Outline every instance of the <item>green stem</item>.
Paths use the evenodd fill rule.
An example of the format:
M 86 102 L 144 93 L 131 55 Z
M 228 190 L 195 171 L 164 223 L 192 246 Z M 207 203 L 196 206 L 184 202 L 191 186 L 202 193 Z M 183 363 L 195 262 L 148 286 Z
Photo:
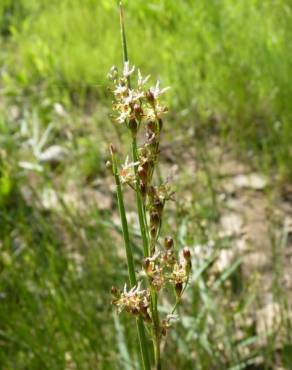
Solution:
M 147 229 L 146 215 L 144 203 L 142 201 L 142 197 L 140 189 L 140 183 L 139 178 L 137 174 L 137 166 L 134 167 L 136 178 L 136 198 L 138 213 L 139 222 L 143 244 L 144 256 L 146 257 L 150 255 L 148 236 Z M 159 314 L 157 304 L 157 294 L 155 290 L 150 286 L 151 292 L 151 312 L 154 326 L 153 330 L 154 348 L 155 362 L 156 370 L 161 370 L 160 345 L 160 329 Z M 136 137 L 133 137 L 132 144 L 133 160 L 135 164 L 138 160 L 137 147 Z
M 137 165 L 135 165 L 134 168 L 136 180 L 136 199 L 138 214 L 140 228 L 143 245 L 144 257 L 148 257 L 150 255 L 148 239 L 147 232 L 147 227 L 145 211 L 141 193 L 140 188 L 140 182 L 139 177 L 137 174 Z M 133 160 L 135 164 L 138 160 L 137 145 L 136 137 L 133 137 L 132 142 L 132 150 Z
M 143 246 L 144 257 L 150 256 L 150 252 L 149 241 L 148 235 L 149 235 L 147 222 L 145 206 L 142 200 L 142 197 L 140 189 L 140 183 L 139 178 L 137 174 L 137 166 L 134 167 L 136 178 L 136 198 L 139 221 Z M 151 310 L 153 322 L 154 322 L 155 340 L 156 343 L 154 347 L 156 370 L 161 370 L 160 353 L 160 340 L 157 340 L 157 334 L 159 330 L 159 319 L 157 305 L 157 293 L 152 289 L 150 284 L 151 294 Z M 123 11 L 122 2 L 120 2 L 120 23 L 121 35 L 123 51 L 123 57 L 124 63 L 128 61 L 128 54 Z M 134 137 L 133 135 L 132 146 L 133 161 L 136 162 L 138 161 L 137 143 L 135 135 Z M 127 78 L 128 87 L 131 87 L 130 75 Z
M 143 320 L 141 316 L 140 315 L 137 319 L 137 327 L 139 339 L 140 349 L 142 356 L 144 370 L 151 370 L 151 366 L 149 357 L 148 348 L 147 338 L 146 337 L 144 324 Z
M 120 21 L 121 39 L 123 51 L 123 59 L 124 63 L 129 61 L 128 56 L 127 45 L 125 29 L 124 20 L 124 14 L 123 9 L 122 2 L 120 2 Z M 128 76 L 127 79 L 128 86 L 129 88 L 131 87 L 130 80 L 130 76 Z
M 131 287 L 135 286 L 137 283 L 134 265 L 132 250 L 131 248 L 129 235 L 128 226 L 126 215 L 124 204 L 123 195 L 119 175 L 118 176 L 116 157 L 113 149 L 111 148 L 112 163 L 113 169 L 113 173 L 115 178 L 116 186 L 116 191 L 118 203 L 119 212 L 122 225 L 122 230 L 127 259 L 129 278 Z
M 137 284 L 136 274 L 135 272 L 133 255 L 130 242 L 127 219 L 125 210 L 122 190 L 120 180 L 117 169 L 117 164 L 115 154 L 113 148 L 111 148 L 112 163 L 113 169 L 113 173 L 115 178 L 116 186 L 116 190 L 118 202 L 118 206 L 122 225 L 122 229 L 127 259 L 128 270 L 130 283 L 130 286 L 133 287 Z M 141 352 L 143 361 L 144 370 L 151 370 L 150 360 L 149 358 L 148 347 L 143 320 L 140 315 L 137 319 L 137 327 Z
M 156 370 L 162 370 L 161 360 L 160 351 L 160 338 L 157 337 L 155 343 L 155 364 Z
M 155 290 L 150 285 L 151 293 L 151 311 L 153 322 L 153 339 L 155 360 L 155 364 L 156 370 L 161 370 L 160 349 L 160 330 L 159 317 L 157 305 L 157 294 Z M 137 166 L 135 166 L 136 182 L 136 198 L 138 213 L 139 222 L 143 244 L 144 254 L 145 258 L 150 255 L 148 236 L 147 238 L 147 231 L 146 214 L 144 205 L 142 199 L 140 188 L 140 183 L 139 178 L 137 174 Z M 132 145 L 133 157 L 133 161 L 136 162 L 138 161 L 136 137 L 133 137 Z
M 159 315 L 158 308 L 158 297 L 156 292 L 152 287 L 151 290 L 151 297 L 153 308 L 153 312 L 152 316 L 153 316 L 154 327 L 153 340 L 154 344 L 155 364 L 155 370 L 160 370 L 162 369 L 161 365 L 160 344 L 160 340 L 161 336 L 160 329 Z

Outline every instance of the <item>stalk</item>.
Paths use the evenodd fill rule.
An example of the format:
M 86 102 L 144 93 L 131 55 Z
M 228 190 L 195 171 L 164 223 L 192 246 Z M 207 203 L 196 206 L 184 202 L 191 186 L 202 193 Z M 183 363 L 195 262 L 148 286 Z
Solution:
M 116 189 L 118 204 L 119 212 L 121 220 L 124 243 L 126 252 L 128 269 L 130 284 L 131 287 L 134 287 L 137 283 L 136 275 L 134 265 L 133 253 L 131 248 L 127 220 L 125 210 L 122 190 L 118 173 L 117 168 L 117 164 L 115 155 L 113 147 L 111 145 L 111 152 L 112 160 L 113 172 L 115 179 L 116 185 Z M 143 362 L 144 370 L 151 370 L 151 367 L 149 357 L 148 348 L 144 325 L 141 315 L 137 319 L 137 327 L 139 339 L 141 353 Z
M 146 213 L 145 208 L 143 203 L 140 189 L 139 185 L 139 178 L 137 174 L 137 168 L 135 165 L 136 183 L 136 198 L 138 213 L 139 222 L 143 244 L 144 254 L 145 257 L 149 256 L 151 252 L 149 247 L 148 236 L 148 228 L 146 220 Z M 153 335 L 154 343 L 155 366 L 156 370 L 161 370 L 160 342 L 160 335 L 159 331 L 160 329 L 158 308 L 157 301 L 157 292 L 151 287 L 151 310 L 154 326 L 154 331 Z M 137 146 L 136 139 L 137 138 L 133 137 L 132 145 L 133 157 L 133 161 L 136 162 L 138 161 L 137 150 Z
M 136 199 L 138 214 L 142 240 L 143 244 L 144 257 L 148 257 L 150 252 L 148 245 L 148 239 L 146 231 L 146 220 L 144 207 L 140 190 L 140 186 L 139 179 L 137 175 L 137 166 L 134 167 L 136 178 Z M 123 51 L 123 59 L 124 63 L 128 61 L 128 55 L 126 35 L 125 31 L 124 18 L 122 3 L 120 1 L 120 19 L 121 39 Z M 133 134 L 132 145 L 132 154 L 134 163 L 138 162 L 137 145 L 136 137 Z M 131 85 L 130 76 L 128 76 L 127 81 L 129 89 Z
M 153 306 L 153 311 L 154 331 L 154 335 L 153 339 L 154 345 L 155 365 L 155 370 L 161 370 L 162 368 L 161 362 L 160 347 L 160 330 L 159 315 L 157 301 L 158 296 L 156 291 L 152 288 L 151 289 L 151 298 Z
M 138 214 L 140 228 L 143 245 L 144 258 L 150 256 L 151 254 L 148 237 L 149 233 L 147 222 L 146 212 L 140 189 L 140 184 L 139 177 L 137 174 L 137 164 L 134 168 L 136 180 L 136 199 Z M 154 328 L 153 333 L 154 344 L 155 366 L 156 370 L 161 370 L 160 345 L 160 333 L 159 314 L 157 304 L 157 294 L 155 290 L 150 287 L 151 291 L 151 311 Z M 128 54 L 123 11 L 122 2 L 120 2 L 120 21 L 121 37 L 123 52 L 123 59 L 124 63 L 129 61 Z M 136 136 L 133 134 L 132 143 L 132 150 L 133 162 L 135 163 L 138 161 L 137 144 Z M 129 75 L 127 79 L 129 89 L 131 85 L 130 77 Z
M 156 370 L 161 370 L 160 342 L 160 331 L 159 315 L 157 301 L 158 301 L 157 292 L 151 287 L 151 310 L 153 321 L 154 327 L 153 334 L 154 344 L 155 366 Z M 145 257 L 149 256 L 151 253 L 147 235 L 148 235 L 148 228 L 146 220 L 146 213 L 145 208 L 143 203 L 140 189 L 139 185 L 139 178 L 137 174 L 137 169 L 135 165 L 136 183 L 136 198 L 138 213 L 139 222 L 143 244 L 144 254 Z M 138 161 L 137 150 L 137 146 L 136 139 L 137 138 L 133 137 L 132 145 L 133 157 L 133 161 L 136 162 Z
M 127 46 L 125 29 L 124 16 L 123 10 L 122 1 L 120 1 L 120 21 L 121 39 L 123 51 L 123 60 L 124 62 L 128 62 L 129 61 L 128 56 Z M 128 76 L 127 80 L 129 88 L 131 87 L 130 80 L 130 76 Z
M 137 165 L 135 165 L 134 169 L 136 177 L 136 199 L 138 214 L 140 228 L 143 245 L 144 257 L 148 257 L 150 254 L 148 239 L 148 237 L 145 208 L 142 199 L 142 197 L 140 189 L 140 183 L 139 178 L 137 174 Z M 132 142 L 132 150 L 133 160 L 135 164 L 138 160 L 137 148 L 137 144 L 136 137 L 133 137 Z

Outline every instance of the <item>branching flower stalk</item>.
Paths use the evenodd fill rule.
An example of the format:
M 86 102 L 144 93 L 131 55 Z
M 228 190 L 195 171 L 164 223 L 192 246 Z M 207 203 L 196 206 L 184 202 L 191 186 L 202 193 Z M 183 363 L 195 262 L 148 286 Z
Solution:
M 160 233 L 163 217 L 163 212 L 166 202 L 174 198 L 169 184 L 155 181 L 154 176 L 159 157 L 159 151 L 160 137 L 163 126 L 163 116 L 169 111 L 161 101 L 161 97 L 169 88 L 160 88 L 159 80 L 153 87 L 148 87 L 149 76 L 143 78 L 139 69 L 137 70 L 129 64 L 122 6 L 120 4 L 120 17 L 124 64 L 122 74 L 116 67 L 112 67 L 109 76 L 113 85 L 112 89 L 114 98 L 113 107 L 115 122 L 124 126 L 131 135 L 132 143 L 132 162 L 127 158 L 123 166 L 118 166 L 115 149 L 111 145 L 111 165 L 116 184 L 118 204 L 127 259 L 130 288 L 125 284 L 123 290 L 113 287 L 112 292 L 113 298 L 112 303 L 116 306 L 119 313 L 125 311 L 136 317 L 141 353 L 145 370 L 151 370 L 149 351 L 154 352 L 156 370 L 162 370 L 160 349 L 162 338 L 166 336 L 168 330 L 176 319 L 175 312 L 188 282 L 191 269 L 191 255 L 189 250 L 186 246 L 179 257 L 175 251 L 173 239 L 167 236 L 161 243 Z M 136 192 L 136 203 L 141 235 L 144 258 L 140 266 L 142 270 L 138 282 L 135 271 L 139 268 L 134 264 L 123 197 L 123 186 L 128 186 Z M 174 288 L 174 304 L 169 314 L 161 319 L 158 307 L 158 301 L 161 295 L 171 284 Z M 145 324 L 152 338 L 153 344 L 153 349 L 149 348 L 145 330 Z M 138 146 L 138 138 L 144 138 L 144 143 Z

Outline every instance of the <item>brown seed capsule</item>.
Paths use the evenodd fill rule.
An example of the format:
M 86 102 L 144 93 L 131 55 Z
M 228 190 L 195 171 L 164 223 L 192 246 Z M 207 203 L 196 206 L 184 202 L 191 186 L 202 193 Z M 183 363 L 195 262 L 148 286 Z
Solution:
M 135 315 L 138 315 L 139 314 L 139 310 L 137 308 L 133 307 L 132 309 L 131 307 L 131 313 Z
M 154 203 L 154 207 L 156 208 L 158 212 L 161 212 L 163 209 L 163 204 L 158 197 L 157 199 L 155 199 Z
M 157 125 L 156 127 L 156 125 L 155 121 L 149 121 L 147 124 L 148 129 L 153 133 L 153 132 L 155 133 Z
M 191 253 L 189 248 L 188 247 L 184 247 L 183 250 L 183 256 L 188 262 L 191 258 Z
M 139 176 L 143 182 L 146 182 L 147 178 L 147 173 L 144 168 L 144 166 L 143 168 L 140 164 L 137 171 Z
M 159 126 L 159 131 L 161 131 L 163 127 L 163 122 L 161 118 L 158 120 Z
M 151 226 L 150 234 L 151 232 L 151 237 L 154 238 L 156 237 L 157 229 L 156 225 L 155 227 L 154 225 L 152 228 Z
M 141 194 L 143 198 L 146 196 L 147 191 L 147 187 L 145 183 L 143 182 L 140 183 L 140 188 Z
M 165 237 L 164 242 L 164 247 L 168 250 L 172 248 L 173 246 L 173 239 L 170 237 Z
M 149 163 L 147 159 L 142 165 L 141 165 L 146 172 L 148 172 L 149 168 Z
M 149 273 L 151 269 L 150 263 L 150 259 L 149 258 L 145 258 L 144 260 L 144 264 L 142 265 L 144 265 L 144 269 L 145 269 L 147 273 Z
M 182 292 L 183 286 L 183 284 L 181 283 L 176 283 L 175 285 L 175 289 L 177 296 L 180 296 Z
M 140 121 L 143 115 L 143 111 L 140 105 L 139 104 L 135 104 L 133 108 L 136 119 Z
M 137 129 L 138 127 L 137 123 L 135 119 L 130 119 L 128 125 L 129 129 L 131 130 L 133 134 L 136 134 L 137 133 Z
M 152 90 L 148 90 L 146 93 L 146 98 L 150 104 L 153 104 L 155 100 L 155 98 L 152 92 L 150 91 Z
M 150 215 L 150 224 L 153 225 L 158 226 L 160 221 L 160 217 L 158 212 L 154 211 L 155 212 L 151 212 Z

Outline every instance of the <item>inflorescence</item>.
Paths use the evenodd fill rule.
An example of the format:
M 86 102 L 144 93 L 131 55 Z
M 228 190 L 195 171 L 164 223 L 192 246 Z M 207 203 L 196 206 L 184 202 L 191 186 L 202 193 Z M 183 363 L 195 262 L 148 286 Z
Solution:
M 160 137 L 163 126 L 163 117 L 169 109 L 161 102 L 161 96 L 170 88 L 160 88 L 159 80 L 154 87 L 147 87 L 149 76 L 143 78 L 139 69 L 135 81 L 135 87 L 131 86 L 130 81 L 134 77 L 135 67 L 130 67 L 129 63 L 125 62 L 123 71 L 120 76 L 116 67 L 112 67 L 109 77 L 113 84 L 112 92 L 114 96 L 113 109 L 113 118 L 116 123 L 124 125 L 130 132 L 133 139 L 144 137 L 144 142 L 136 151 L 136 159 L 133 154 L 133 163 L 127 157 L 125 162 L 118 171 L 118 175 L 121 184 L 130 186 L 140 196 L 144 212 L 148 246 L 142 265 L 141 281 L 135 286 L 127 290 L 126 284 L 123 291 L 112 287 L 113 303 L 117 308 L 119 313 L 125 311 L 136 316 L 140 315 L 147 324 L 157 325 L 157 321 L 154 317 L 151 308 L 151 291 L 158 295 L 164 288 L 172 286 L 176 298 L 174 307 L 169 314 L 159 324 L 159 331 L 164 336 L 171 323 L 175 318 L 174 311 L 188 282 L 191 271 L 191 256 L 190 251 L 186 246 L 178 257 L 172 237 L 165 237 L 163 243 L 160 243 L 160 234 L 163 216 L 163 212 L 166 202 L 173 199 L 174 194 L 167 183 L 154 183 L 154 171 L 158 161 Z

